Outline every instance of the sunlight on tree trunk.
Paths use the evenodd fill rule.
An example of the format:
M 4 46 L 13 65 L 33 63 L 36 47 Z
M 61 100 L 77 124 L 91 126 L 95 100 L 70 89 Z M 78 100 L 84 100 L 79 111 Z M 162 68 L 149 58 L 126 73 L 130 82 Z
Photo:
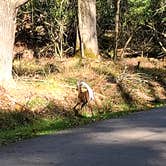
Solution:
M 15 35 L 15 28 L 16 24 L 15 24 L 17 9 L 19 6 L 28 1 L 29 0 L 2 0 L 0 4 L 0 84 L 3 85 L 8 86 L 8 84 L 12 78 L 12 67 L 13 51 Z
M 98 56 L 99 51 L 98 50 L 97 31 L 96 28 L 96 0 L 90 0 L 92 1 L 86 0 L 78 0 L 78 13 L 79 31 L 79 36 L 78 34 L 80 45 L 81 55 L 86 57 L 90 57 L 97 58 Z

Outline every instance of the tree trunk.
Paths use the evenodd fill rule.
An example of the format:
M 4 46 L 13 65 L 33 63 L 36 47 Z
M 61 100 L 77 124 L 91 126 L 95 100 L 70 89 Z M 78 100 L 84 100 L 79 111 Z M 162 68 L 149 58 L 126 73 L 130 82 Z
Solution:
M 121 0 L 116 0 L 116 9 L 115 24 L 115 41 L 114 56 L 114 60 L 116 60 L 117 56 L 118 43 L 119 37 L 119 25 L 120 11 L 120 4 Z
M 98 48 L 97 34 L 96 25 L 96 0 L 78 0 L 78 24 L 79 31 L 78 29 L 79 34 L 78 36 L 79 38 L 81 55 L 87 57 L 93 57 L 97 58 L 99 53 Z
M 26 2 L 28 0 L 1 0 L 0 5 L 0 84 L 3 85 L 8 86 L 9 81 L 12 80 L 12 67 L 13 51 L 15 35 L 15 26 L 16 12 L 18 7 L 22 4 Z

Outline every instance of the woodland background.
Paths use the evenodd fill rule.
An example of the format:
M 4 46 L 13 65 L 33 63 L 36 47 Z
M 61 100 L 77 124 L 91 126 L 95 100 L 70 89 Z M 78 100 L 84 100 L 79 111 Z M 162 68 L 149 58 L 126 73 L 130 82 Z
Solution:
M 165 1 L 163 0 L 155 1 L 157 0 L 147 0 L 143 1 L 139 0 L 134 1 L 132 0 L 126 0 L 120 1 L 119 7 L 120 7 L 119 14 L 119 21 L 116 23 L 117 5 L 118 1 L 110 0 L 97 0 L 96 4 L 97 12 L 96 10 L 97 16 L 96 15 L 97 23 L 97 33 L 100 51 L 103 54 L 108 57 L 112 57 L 115 46 L 115 27 L 118 23 L 118 50 L 125 48 L 126 55 L 142 55 L 149 57 L 159 58 L 163 57 L 166 51 L 165 46 L 165 8 Z M 16 39 L 15 43 L 19 42 L 32 50 L 35 57 L 50 56 L 73 56 L 75 53 L 76 38 L 78 25 L 78 8 L 77 1 L 59 0 L 55 1 L 51 0 L 42 0 L 36 1 L 34 0 L 29 2 L 20 9 L 17 18 L 17 26 Z
M 4 144 L 36 136 L 51 133 L 60 130 L 77 126 L 98 120 L 121 116 L 136 111 L 146 110 L 150 108 L 166 105 L 166 61 L 165 57 L 166 53 L 166 5 L 165 0 L 91 0 L 31 0 L 19 8 L 17 15 L 12 70 L 13 80 L 12 84 L 0 88 L 0 144 Z M 96 115 L 92 117 L 87 107 L 80 112 L 83 116 L 82 118 L 74 116 L 73 107 L 76 103 L 77 97 L 76 84 L 78 80 L 83 80 L 89 84 L 94 91 L 98 106 L 92 103 Z M 91 36 L 96 36 L 98 40 L 94 40 L 99 49 L 94 53 L 93 46 L 90 51 L 85 50 L 87 42 L 82 44 L 78 41 L 79 25 L 79 17 L 86 21 L 81 24 L 86 28 L 87 19 L 89 17 L 87 8 L 79 8 L 79 3 L 94 6 L 90 21 L 91 24 L 89 33 L 93 32 Z

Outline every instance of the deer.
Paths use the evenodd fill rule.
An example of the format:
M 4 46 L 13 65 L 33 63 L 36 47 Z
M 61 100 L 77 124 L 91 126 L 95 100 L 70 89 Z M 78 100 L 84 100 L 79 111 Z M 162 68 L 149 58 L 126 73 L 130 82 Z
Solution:
M 82 81 L 78 81 L 77 84 L 78 95 L 77 98 L 77 102 L 73 109 L 74 111 L 76 116 L 80 115 L 79 114 L 77 109 L 76 109 L 80 104 L 81 106 L 80 110 L 82 110 L 84 106 L 86 106 L 87 105 L 90 109 L 92 116 L 94 115 L 92 109 L 92 107 L 90 103 L 92 101 L 95 99 L 93 90 L 92 89 L 86 82 Z M 82 88 L 85 87 L 86 89 L 84 92 Z

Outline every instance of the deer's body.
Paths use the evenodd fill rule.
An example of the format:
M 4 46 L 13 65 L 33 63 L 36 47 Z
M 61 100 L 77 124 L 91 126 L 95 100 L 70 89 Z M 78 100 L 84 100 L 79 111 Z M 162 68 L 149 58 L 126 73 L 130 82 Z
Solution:
M 85 105 L 89 105 L 88 106 L 90 109 L 93 116 L 92 106 L 91 108 L 90 101 L 93 100 L 94 100 L 94 96 L 93 91 L 88 84 L 82 81 L 79 81 L 77 84 L 78 95 L 77 102 L 77 103 L 74 107 L 75 116 L 76 115 L 78 115 L 78 110 L 75 108 L 80 105 L 81 105 L 80 111 L 81 109 L 82 111 L 82 109 Z M 84 87 L 88 90 L 84 91 L 82 90 L 82 87 Z

